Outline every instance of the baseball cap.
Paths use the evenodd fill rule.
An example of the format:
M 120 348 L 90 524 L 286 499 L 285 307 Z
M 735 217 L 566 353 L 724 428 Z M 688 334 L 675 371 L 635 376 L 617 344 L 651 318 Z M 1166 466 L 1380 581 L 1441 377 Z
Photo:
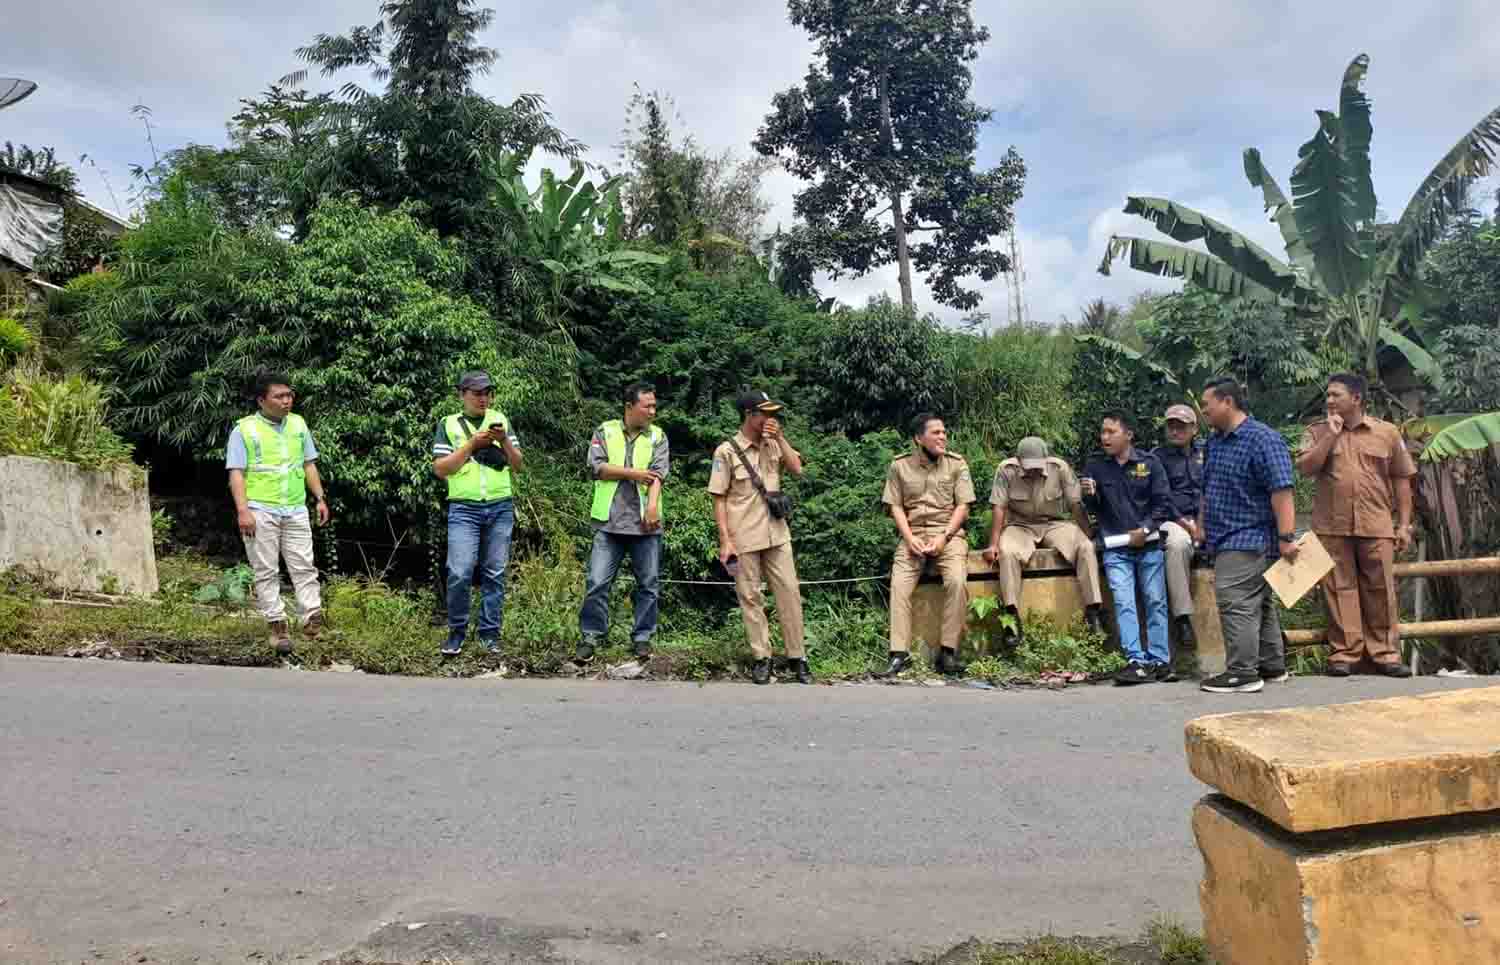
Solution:
M 1169 421 L 1177 421 L 1193 425 L 1197 425 L 1197 416 L 1193 408 L 1185 404 L 1175 404 L 1167 408 L 1164 418 Z
M 458 384 L 459 390 L 481 390 L 493 388 L 493 383 L 488 373 L 480 370 L 466 371 L 461 377 Z
M 1017 455 L 1023 470 L 1046 469 L 1046 460 L 1049 454 L 1048 447 L 1045 441 L 1035 436 L 1029 436 L 1020 440 L 1017 447 Z
M 736 407 L 742 414 L 753 410 L 768 413 L 780 411 L 783 407 L 781 403 L 774 401 L 763 391 L 751 391 L 740 394 L 736 401 Z

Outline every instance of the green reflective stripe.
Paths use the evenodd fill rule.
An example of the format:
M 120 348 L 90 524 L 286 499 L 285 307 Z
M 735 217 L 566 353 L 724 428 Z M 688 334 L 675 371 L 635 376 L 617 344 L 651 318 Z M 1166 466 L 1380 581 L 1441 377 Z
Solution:
M 470 459 L 462 467 L 447 478 L 448 499 L 471 502 L 487 502 L 510 498 L 512 494 L 512 481 L 509 467 L 497 471 Z M 463 423 L 462 413 L 455 413 L 444 420 L 445 431 L 450 444 L 456 451 L 473 435 Z M 479 428 L 498 426 L 508 433 L 509 427 L 504 415 L 496 410 L 489 410 Z

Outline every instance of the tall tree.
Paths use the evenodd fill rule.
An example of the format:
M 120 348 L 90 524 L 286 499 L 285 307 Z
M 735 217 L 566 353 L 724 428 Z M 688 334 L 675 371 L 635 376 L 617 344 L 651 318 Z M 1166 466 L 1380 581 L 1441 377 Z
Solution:
M 490 163 L 508 151 L 527 155 L 534 149 L 575 158 L 584 147 L 555 128 L 539 94 L 523 94 L 507 106 L 477 95 L 471 83 L 497 60 L 496 51 L 479 43 L 477 35 L 491 23 L 494 11 L 476 8 L 475 0 L 385 0 L 380 7 L 381 19 L 374 26 L 359 26 L 340 36 L 321 34 L 296 54 L 327 77 L 352 68 L 366 68 L 385 90 L 374 95 L 351 81 L 341 87 L 346 100 L 331 113 L 340 130 L 314 167 L 319 194 L 327 195 L 351 189 L 384 206 L 415 199 L 425 207 L 425 220 L 445 235 L 483 229 L 491 214 L 486 204 Z M 307 73 L 302 70 L 283 79 L 288 86 L 300 85 Z
M 938 302 L 967 310 L 979 305 L 980 295 L 959 282 L 973 275 L 986 282 L 1009 268 L 1008 257 L 986 243 L 1012 226 L 1012 206 L 1021 194 L 1026 167 L 1012 147 L 995 169 L 976 171 L 977 129 L 993 115 L 970 100 L 971 64 L 990 33 L 972 19 L 969 0 L 789 0 L 790 19 L 818 41 L 817 56 L 802 85 L 778 94 L 753 144 L 763 155 L 780 157 L 787 171 L 811 184 L 796 196 L 795 209 L 809 230 L 796 235 L 812 263 L 836 277 L 846 271 L 859 275 L 892 262 L 898 264 L 902 304 L 912 308 L 912 265 L 923 272 Z
M 25 144 L 16 145 L 7 140 L 0 150 L 0 166 L 58 187 L 70 195 L 75 194 L 77 189 L 77 175 L 69 165 L 57 159 L 54 147 L 32 148 Z

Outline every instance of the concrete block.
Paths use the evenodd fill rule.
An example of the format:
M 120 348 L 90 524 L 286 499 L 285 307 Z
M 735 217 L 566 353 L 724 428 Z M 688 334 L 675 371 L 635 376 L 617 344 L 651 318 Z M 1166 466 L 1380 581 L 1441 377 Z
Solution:
M 1403 825 L 1292 835 L 1228 799 L 1215 794 L 1194 808 L 1192 824 L 1205 867 L 1200 897 L 1205 923 L 1205 938 L 1218 965 L 1450 965 L 1500 961 L 1500 814 L 1466 815 Z
M 0 457 L 0 569 L 18 567 L 64 589 L 149 595 L 158 590 L 146 477 L 142 471 L 122 468 L 106 472 L 87 471 L 68 463 L 22 456 Z
M 1186 751 L 1191 772 L 1200 780 L 1290 831 L 1302 832 L 1496 810 L 1500 808 L 1500 687 L 1325 706 L 1210 716 L 1191 721 L 1186 728 Z

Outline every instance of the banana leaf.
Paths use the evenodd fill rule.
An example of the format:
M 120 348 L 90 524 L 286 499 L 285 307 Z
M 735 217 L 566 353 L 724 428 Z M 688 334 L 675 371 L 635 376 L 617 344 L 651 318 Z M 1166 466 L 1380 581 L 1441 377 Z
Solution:
M 1302 238 L 1314 254 L 1320 279 L 1330 294 L 1337 298 L 1359 290 L 1369 277 L 1370 266 L 1362 251 L 1357 226 L 1358 217 L 1357 186 L 1346 165 L 1339 146 L 1343 136 L 1339 119 L 1328 111 L 1318 111 L 1319 130 L 1299 151 L 1299 159 L 1291 179 L 1294 211 Z
M 1379 312 L 1388 318 L 1400 306 L 1404 293 L 1402 288 L 1418 276 L 1418 268 L 1432 246 L 1442 235 L 1456 213 L 1467 203 L 1465 192 L 1475 180 L 1489 175 L 1495 163 L 1495 153 L 1500 147 L 1500 107 L 1484 117 L 1438 162 L 1409 201 L 1383 254 L 1375 265 L 1373 276 Z
M 1108 277 L 1113 262 L 1128 255 L 1130 268 L 1158 275 L 1187 279 L 1202 288 L 1228 295 L 1275 303 L 1279 301 L 1278 294 L 1256 283 L 1221 260 L 1203 252 L 1171 243 L 1126 236 L 1112 236 L 1098 272 Z
M 1124 211 L 1150 221 L 1158 230 L 1179 242 L 1202 240 L 1210 253 L 1254 283 L 1278 295 L 1301 303 L 1315 299 L 1316 295 L 1291 267 L 1230 227 L 1184 205 L 1163 198 L 1129 196 Z
M 1146 357 L 1143 353 L 1123 343 L 1109 337 L 1095 334 L 1074 334 L 1075 342 L 1097 346 L 1120 356 L 1132 362 L 1141 364 L 1166 383 L 1174 385 L 1179 384 L 1177 377 L 1171 369 Z
M 1427 350 L 1388 324 L 1382 323 L 1380 327 L 1380 335 L 1383 343 L 1399 350 L 1411 365 L 1414 372 L 1436 390 L 1442 390 L 1444 375 L 1441 366 Z
M 1288 258 L 1293 266 L 1310 278 L 1316 273 L 1316 263 L 1311 251 L 1301 237 L 1292 205 L 1274 178 L 1265 167 L 1258 149 L 1251 148 L 1244 151 L 1244 166 L 1246 175 L 1252 187 L 1261 188 L 1265 209 L 1280 230 Z
M 1500 448 L 1500 412 L 1491 412 L 1470 417 L 1445 428 L 1432 438 L 1419 457 L 1422 462 L 1436 462 L 1493 447 Z
M 1371 174 L 1370 149 L 1373 131 L 1371 120 L 1371 103 L 1362 88 L 1370 63 L 1368 55 L 1361 54 L 1350 63 L 1346 70 L 1341 87 L 1339 117 L 1342 136 L 1338 145 L 1353 187 L 1354 216 L 1357 222 L 1370 223 L 1376 219 L 1377 202 Z

